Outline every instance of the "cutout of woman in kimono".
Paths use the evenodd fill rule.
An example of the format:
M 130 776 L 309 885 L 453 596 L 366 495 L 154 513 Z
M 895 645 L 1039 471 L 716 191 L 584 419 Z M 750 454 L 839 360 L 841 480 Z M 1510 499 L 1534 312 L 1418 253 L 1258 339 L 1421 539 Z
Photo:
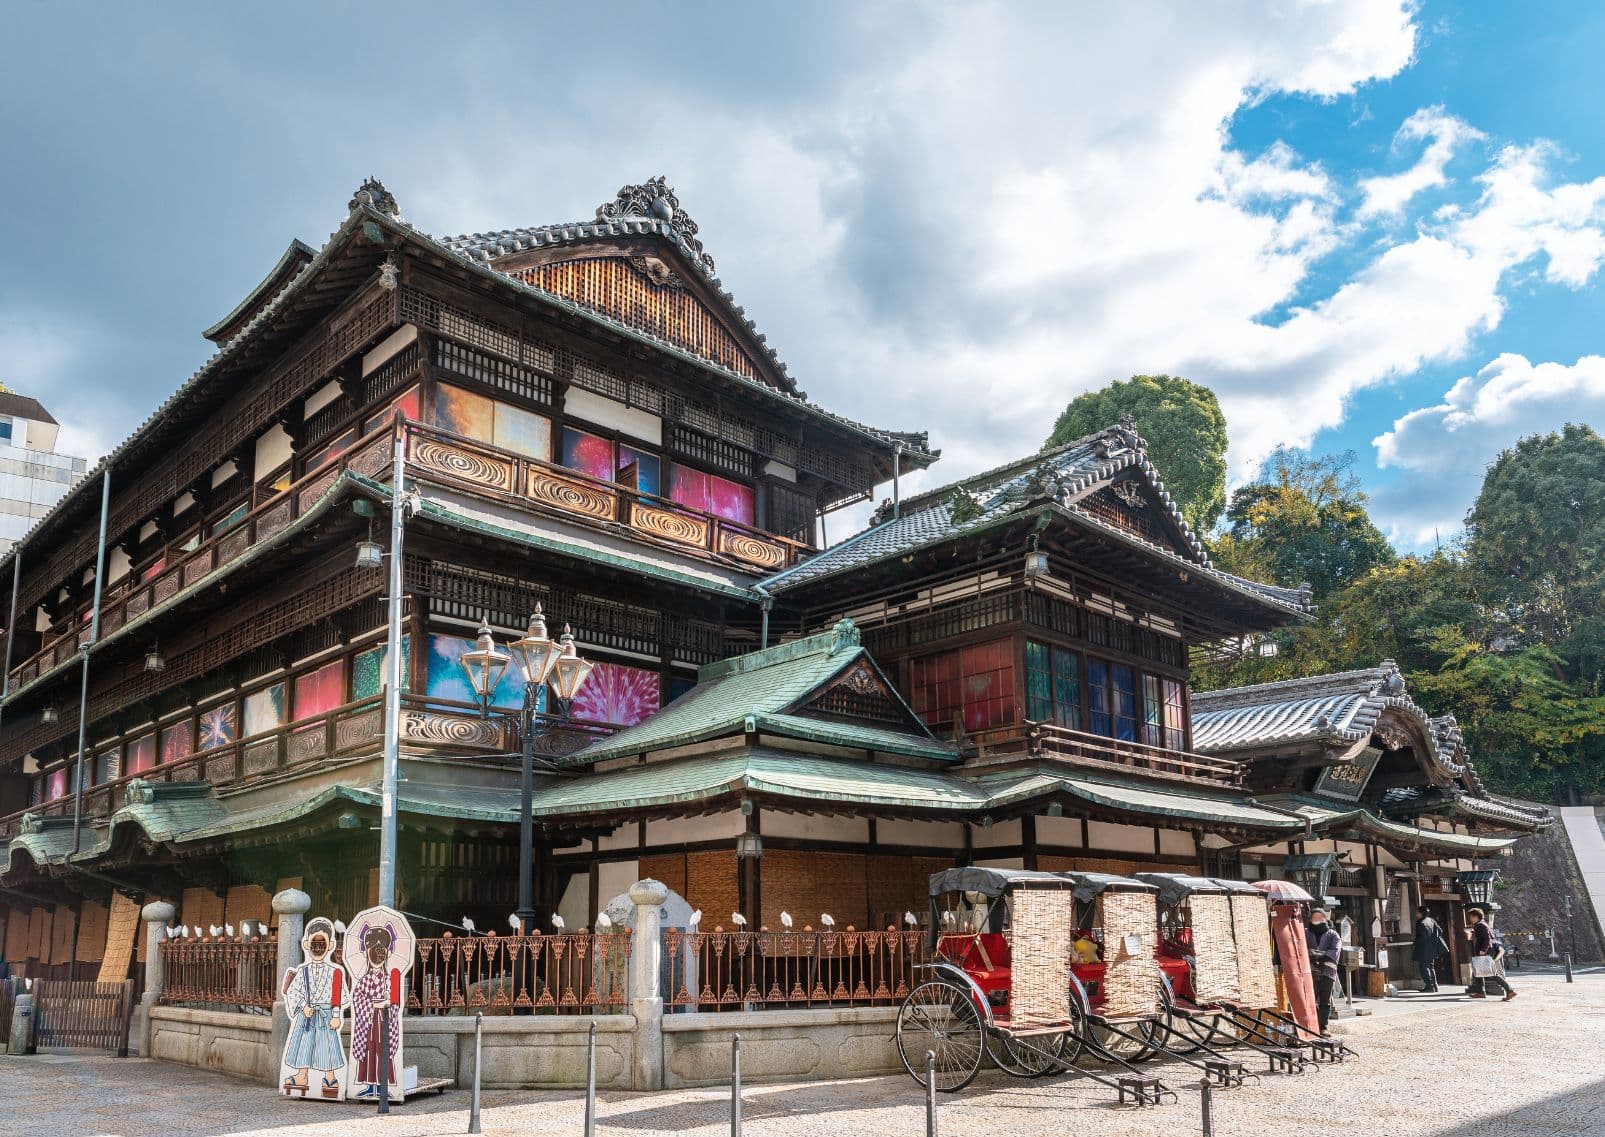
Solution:
M 391 1088 L 391 1100 L 400 1100 L 404 1095 L 398 1080 L 395 1060 L 400 1048 L 402 1006 L 402 972 L 391 958 L 395 942 L 394 929 L 383 923 L 370 925 L 361 930 L 362 952 L 366 965 L 353 987 L 352 1061 L 355 1067 L 354 1082 L 364 1085 L 354 1096 L 358 1100 L 379 1100 L 382 1083 Z M 388 1021 L 383 1013 L 388 1006 Z
M 322 1098 L 341 1099 L 346 1062 L 339 1036 L 347 984 L 344 969 L 332 959 L 335 941 L 335 929 L 330 920 L 320 917 L 308 922 L 301 942 L 305 961 L 299 966 L 287 971 L 282 986 L 289 1022 L 289 1032 L 281 1066 L 283 1095 L 308 1095 L 313 1071 L 320 1074 Z

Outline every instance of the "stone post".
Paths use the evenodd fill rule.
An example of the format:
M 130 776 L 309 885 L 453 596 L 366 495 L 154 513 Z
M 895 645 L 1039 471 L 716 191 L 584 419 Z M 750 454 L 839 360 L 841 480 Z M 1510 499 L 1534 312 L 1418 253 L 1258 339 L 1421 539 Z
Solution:
M 173 904 L 163 901 L 155 901 L 144 906 L 141 911 L 141 918 L 145 926 L 145 966 L 144 989 L 140 1003 L 134 1010 L 130 1027 L 130 1051 L 142 1057 L 152 1057 L 152 1036 L 150 1012 L 158 1003 L 165 987 L 164 965 L 160 945 L 165 940 L 165 928 L 172 924 L 177 912 Z
M 656 880 L 646 879 L 637 882 L 629 891 L 629 897 L 636 909 L 632 964 L 632 1011 L 636 1020 L 636 1042 L 631 1084 L 637 1091 L 662 1089 L 664 1051 L 662 1030 L 663 1002 L 660 988 L 662 907 L 669 897 L 669 888 Z
M 309 895 L 297 888 L 278 892 L 272 899 L 272 908 L 277 917 L 277 946 L 275 980 L 275 997 L 271 1012 L 273 1028 L 269 1083 L 276 1087 L 280 1084 L 280 1060 L 287 1042 L 289 1025 L 282 989 L 282 977 L 302 962 L 301 944 L 305 918 L 311 904 Z

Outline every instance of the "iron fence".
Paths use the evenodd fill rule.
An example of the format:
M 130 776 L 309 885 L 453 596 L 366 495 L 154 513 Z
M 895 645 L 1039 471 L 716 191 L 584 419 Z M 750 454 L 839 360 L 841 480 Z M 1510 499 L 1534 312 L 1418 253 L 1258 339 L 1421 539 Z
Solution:
M 924 931 L 881 931 L 710 931 L 667 930 L 664 935 L 669 974 L 667 1006 L 702 1011 L 781 1009 L 811 1007 L 891 1005 L 904 997 L 916 983 L 916 966 L 930 961 Z
M 277 994 L 276 941 L 271 939 L 244 941 L 189 941 L 180 939 L 165 941 L 159 945 L 163 960 L 164 982 L 160 1000 L 163 1004 L 227 1008 L 271 1008 Z
M 631 936 L 621 928 L 610 932 L 587 932 L 522 936 L 447 936 L 417 940 L 417 960 L 409 978 L 408 1011 L 422 1015 L 548 1013 L 621 1012 L 628 1004 Z

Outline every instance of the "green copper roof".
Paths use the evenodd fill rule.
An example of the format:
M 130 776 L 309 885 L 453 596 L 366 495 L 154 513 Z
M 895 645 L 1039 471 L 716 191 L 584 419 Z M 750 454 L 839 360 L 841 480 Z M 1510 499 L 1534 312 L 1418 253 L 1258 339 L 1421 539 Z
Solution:
M 760 794 L 825 806 L 836 804 L 922 811 L 966 813 L 986 806 L 986 792 L 970 782 L 939 772 L 858 761 L 840 760 L 759 747 L 729 754 L 650 764 L 559 782 L 538 792 L 533 813 L 539 819 L 559 819 L 706 801 L 728 795 Z
M 1516 838 L 1488 838 L 1462 834 L 1446 833 L 1383 819 L 1362 807 L 1343 808 L 1333 803 L 1317 801 L 1301 795 L 1287 797 L 1285 804 L 1311 820 L 1317 830 L 1328 833 L 1349 831 L 1384 842 L 1393 839 L 1441 850 L 1469 855 L 1486 855 L 1497 852 L 1515 843 Z
M 667 749 L 705 740 L 754 731 L 832 745 L 951 761 L 958 757 L 952 747 L 934 739 L 902 701 L 861 646 L 857 629 L 845 620 L 831 631 L 703 667 L 696 687 L 643 722 L 590 745 L 567 760 L 579 764 Z M 875 682 L 906 720 L 908 728 L 790 713 L 851 668 L 860 667 L 865 680 Z
M 1062 792 L 1103 807 L 1189 822 L 1206 822 L 1272 830 L 1302 830 L 1302 825 L 1290 816 L 1247 803 L 1242 797 L 1216 794 L 1205 791 L 1173 789 L 1045 769 L 994 788 L 988 801 L 996 808 Z

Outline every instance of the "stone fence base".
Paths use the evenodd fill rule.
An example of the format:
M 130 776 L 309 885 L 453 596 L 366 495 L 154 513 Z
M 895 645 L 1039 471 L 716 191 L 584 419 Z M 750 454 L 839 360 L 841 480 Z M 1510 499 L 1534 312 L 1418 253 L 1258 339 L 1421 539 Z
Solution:
M 662 1085 L 671 1088 L 727 1084 L 730 1077 L 731 1038 L 739 1031 L 743 1040 L 743 1079 L 751 1082 L 826 1079 L 883 1074 L 902 1070 L 894 1042 L 896 1008 L 879 1007 L 713 1014 L 673 1014 L 662 1017 Z M 580 1089 L 585 1085 L 589 1016 L 497 1017 L 484 1019 L 481 1085 L 486 1089 Z M 279 1056 L 274 1050 L 270 1016 L 159 1006 L 150 1011 L 153 1058 L 225 1072 L 270 1085 L 277 1085 Z M 405 1060 L 424 1078 L 447 1078 L 464 1090 L 473 1083 L 473 1017 L 408 1017 L 405 1029 Z M 598 1015 L 597 1022 L 597 1084 L 602 1090 L 632 1089 L 632 1070 L 643 1042 L 633 1015 Z
M 896 1007 L 877 1007 L 708 1014 L 673 1014 L 664 1016 L 664 1084 L 668 1089 L 729 1083 L 732 1036 L 741 1034 L 743 1080 L 756 1082 L 846 1078 L 902 1071 L 895 1040 Z

